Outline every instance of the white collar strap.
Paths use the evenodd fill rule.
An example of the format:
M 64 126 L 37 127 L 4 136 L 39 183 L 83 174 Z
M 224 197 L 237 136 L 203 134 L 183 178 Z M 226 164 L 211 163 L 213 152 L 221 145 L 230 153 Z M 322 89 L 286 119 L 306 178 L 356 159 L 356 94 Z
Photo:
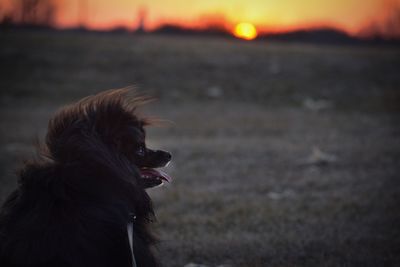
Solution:
M 131 255 L 132 261 L 132 267 L 137 267 L 136 261 L 134 253 L 133 244 L 133 222 L 136 218 L 136 216 L 133 216 L 133 220 L 129 222 L 128 221 L 127 227 L 127 231 L 129 242 Z

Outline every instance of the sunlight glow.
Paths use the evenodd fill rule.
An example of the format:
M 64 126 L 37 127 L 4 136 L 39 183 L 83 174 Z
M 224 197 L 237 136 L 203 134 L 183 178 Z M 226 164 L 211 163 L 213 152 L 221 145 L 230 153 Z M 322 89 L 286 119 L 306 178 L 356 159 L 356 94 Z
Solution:
M 252 40 L 256 38 L 257 36 L 257 31 L 254 25 L 250 23 L 244 22 L 243 22 L 236 25 L 233 33 L 235 37 L 241 38 L 247 40 Z
M 400 0 L 284 0 L 274 1 L 252 0 L 223 0 L 219 1 L 205 0 L 200 1 L 162 0 L 116 0 L 112 1 L 106 0 L 31 0 L 26 2 L 43 3 L 54 3 L 56 12 L 54 22 L 55 28 L 65 28 L 82 27 L 98 30 L 110 30 L 116 28 L 126 28 L 130 30 L 136 30 L 140 25 L 149 32 L 167 24 L 171 24 L 190 29 L 204 29 L 208 27 L 231 30 L 232 34 L 238 37 L 234 29 L 237 22 L 250 22 L 257 27 L 256 32 L 260 35 L 271 33 L 281 33 L 296 30 L 326 28 L 330 28 L 342 30 L 352 35 L 373 36 L 380 32 L 390 38 L 400 36 L 399 29 Z M 12 7 L 27 1 L 21 0 L 0 0 L 0 22 L 12 13 Z M 17 19 L 22 14 L 14 13 Z M 141 13 L 140 10 L 147 10 Z

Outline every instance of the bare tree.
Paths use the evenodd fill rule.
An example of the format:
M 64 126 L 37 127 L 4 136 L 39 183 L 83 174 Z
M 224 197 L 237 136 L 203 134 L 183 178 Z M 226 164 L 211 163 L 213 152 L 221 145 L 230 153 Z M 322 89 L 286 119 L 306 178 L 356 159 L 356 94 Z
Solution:
M 15 0 L 12 12 L 12 15 L 17 23 L 25 25 L 50 26 L 54 25 L 55 20 L 56 12 L 57 11 L 55 1 L 51 0 Z
M 0 26 L 8 26 L 13 24 L 14 20 L 14 18 L 9 10 L 8 10 L 2 5 L 0 5 Z

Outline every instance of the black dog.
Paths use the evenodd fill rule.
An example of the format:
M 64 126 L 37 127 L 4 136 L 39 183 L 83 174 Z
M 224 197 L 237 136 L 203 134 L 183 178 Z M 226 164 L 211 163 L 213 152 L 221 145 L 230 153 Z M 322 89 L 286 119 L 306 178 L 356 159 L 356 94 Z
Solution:
M 151 248 L 155 240 L 148 227 L 154 216 L 151 200 L 145 190 L 170 180 L 169 176 L 153 168 L 164 167 L 172 158 L 168 152 L 146 149 L 144 126 L 150 124 L 148 120 L 139 118 L 135 113 L 137 107 L 150 99 L 146 97 L 138 97 L 128 88 L 108 91 L 85 98 L 75 104 L 63 108 L 50 120 L 45 144 L 40 146 L 38 158 L 26 163 L 20 174 L 18 187 L 8 198 L 2 208 L 0 216 L 0 266 L 50 266 L 54 267 L 123 266 L 149 267 L 158 265 Z

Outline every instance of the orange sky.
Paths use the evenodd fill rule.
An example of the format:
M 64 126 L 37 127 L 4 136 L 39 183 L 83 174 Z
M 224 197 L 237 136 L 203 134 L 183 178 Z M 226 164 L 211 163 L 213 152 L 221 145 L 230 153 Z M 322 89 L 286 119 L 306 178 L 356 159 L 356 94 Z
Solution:
M 137 14 L 139 9 L 145 7 L 147 14 L 145 23 L 146 29 L 152 29 L 165 22 L 179 23 L 188 26 L 202 26 L 205 20 L 221 21 L 225 20 L 228 27 L 233 27 L 233 24 L 244 21 L 254 23 L 260 30 L 272 31 L 303 27 L 327 25 L 344 29 L 354 34 L 373 21 L 382 21 L 395 6 L 400 6 L 400 0 L 262 0 L 222 0 L 218 1 L 210 0 L 137 0 L 57 0 L 59 11 L 57 18 L 57 26 L 62 27 L 78 26 L 80 20 L 79 7 L 83 10 L 84 23 L 88 28 L 103 29 L 119 26 L 125 26 L 132 29 L 137 26 Z M 12 0 L 0 0 L 0 6 L 7 7 Z

